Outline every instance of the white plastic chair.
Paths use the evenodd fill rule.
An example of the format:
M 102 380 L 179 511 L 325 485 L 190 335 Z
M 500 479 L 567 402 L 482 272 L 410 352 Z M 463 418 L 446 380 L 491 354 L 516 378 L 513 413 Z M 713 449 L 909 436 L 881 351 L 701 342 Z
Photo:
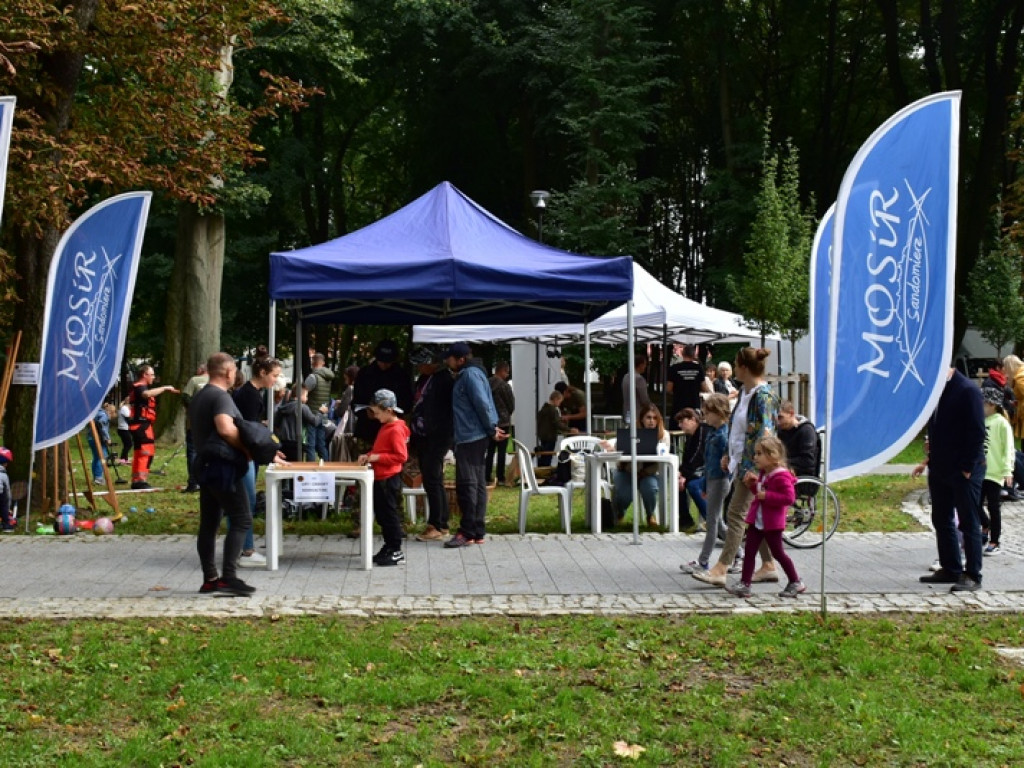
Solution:
M 602 439 L 591 435 L 567 435 L 562 438 L 557 446 L 558 451 L 565 450 L 578 454 L 594 453 L 602 450 Z M 600 484 L 600 496 L 612 499 L 611 471 L 609 465 L 602 465 L 601 476 L 594 479 Z M 586 490 L 586 484 L 585 480 L 571 480 L 566 485 L 572 493 L 577 487 Z M 588 519 L 587 523 L 593 530 L 593 521 Z M 600 510 L 591 510 L 591 514 L 600 514 Z
M 566 533 L 570 535 L 571 507 L 571 488 L 558 486 L 540 486 L 537 481 L 530 451 L 524 444 L 517 440 L 513 440 L 520 469 L 519 531 L 521 535 L 526 533 L 526 517 L 529 501 L 532 496 L 557 495 L 559 507 Z

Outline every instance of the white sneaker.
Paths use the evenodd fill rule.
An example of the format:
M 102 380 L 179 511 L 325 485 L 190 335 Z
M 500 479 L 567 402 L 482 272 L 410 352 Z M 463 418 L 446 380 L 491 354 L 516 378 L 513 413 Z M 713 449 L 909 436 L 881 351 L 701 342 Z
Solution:
M 238 566 L 244 568 L 254 568 L 265 567 L 267 562 L 265 556 L 256 551 L 254 551 L 247 555 L 243 553 L 239 558 Z
M 941 565 L 940 560 L 936 559 L 929 567 L 929 571 L 933 572 L 937 572 L 941 569 Z

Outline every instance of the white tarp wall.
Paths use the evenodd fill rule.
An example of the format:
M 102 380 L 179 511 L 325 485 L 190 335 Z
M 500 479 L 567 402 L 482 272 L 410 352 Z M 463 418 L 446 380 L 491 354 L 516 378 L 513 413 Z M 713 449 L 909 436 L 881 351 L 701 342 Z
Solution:
M 536 416 L 539 409 L 547 400 L 556 383 L 560 380 L 561 368 L 561 358 L 549 358 L 544 347 L 530 342 L 517 341 L 510 344 L 511 352 L 511 371 L 516 401 L 516 407 L 513 417 L 516 438 L 532 450 L 537 445 Z

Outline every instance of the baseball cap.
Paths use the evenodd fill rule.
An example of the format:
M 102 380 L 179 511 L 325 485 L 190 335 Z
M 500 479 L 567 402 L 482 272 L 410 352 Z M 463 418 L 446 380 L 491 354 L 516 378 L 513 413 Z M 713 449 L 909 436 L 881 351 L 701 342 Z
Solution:
M 398 359 L 398 348 L 394 341 L 389 339 L 386 339 L 379 342 L 376 347 L 374 353 L 375 359 L 381 362 L 390 363 Z
M 13 455 L 9 448 L 4 447 L 0 447 L 0 464 L 5 464 L 13 461 Z
M 985 386 L 981 388 L 984 402 L 999 406 L 1002 406 L 1004 402 L 1004 396 L 1002 391 L 995 387 Z
M 444 359 L 451 357 L 462 358 L 466 358 L 471 356 L 471 350 L 469 345 L 464 342 L 455 342 L 450 345 L 443 355 Z
M 370 405 L 380 408 L 393 410 L 397 413 L 404 413 L 397 405 L 397 398 L 393 391 L 383 388 L 376 391 L 371 399 Z M 369 406 L 358 406 L 355 410 L 362 411 Z
M 414 365 L 420 365 L 433 363 L 439 361 L 439 356 L 436 349 L 428 346 L 422 346 L 414 350 L 409 359 L 410 363 Z

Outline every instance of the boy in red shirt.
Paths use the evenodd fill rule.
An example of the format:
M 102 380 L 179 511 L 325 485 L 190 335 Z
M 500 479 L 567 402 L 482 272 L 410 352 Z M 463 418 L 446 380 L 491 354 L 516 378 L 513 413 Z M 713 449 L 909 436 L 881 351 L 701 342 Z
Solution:
M 373 496 L 375 518 L 383 533 L 384 546 L 373 558 L 374 564 L 380 566 L 395 566 L 405 561 L 402 549 L 404 534 L 398 512 L 398 502 L 401 492 L 401 470 L 408 457 L 407 445 L 410 434 L 408 427 L 398 416 L 402 411 L 398 408 L 395 394 L 389 389 L 381 389 L 376 392 L 367 408 L 369 416 L 380 422 L 381 426 L 370 453 L 358 456 L 358 464 L 372 466 L 374 473 Z

